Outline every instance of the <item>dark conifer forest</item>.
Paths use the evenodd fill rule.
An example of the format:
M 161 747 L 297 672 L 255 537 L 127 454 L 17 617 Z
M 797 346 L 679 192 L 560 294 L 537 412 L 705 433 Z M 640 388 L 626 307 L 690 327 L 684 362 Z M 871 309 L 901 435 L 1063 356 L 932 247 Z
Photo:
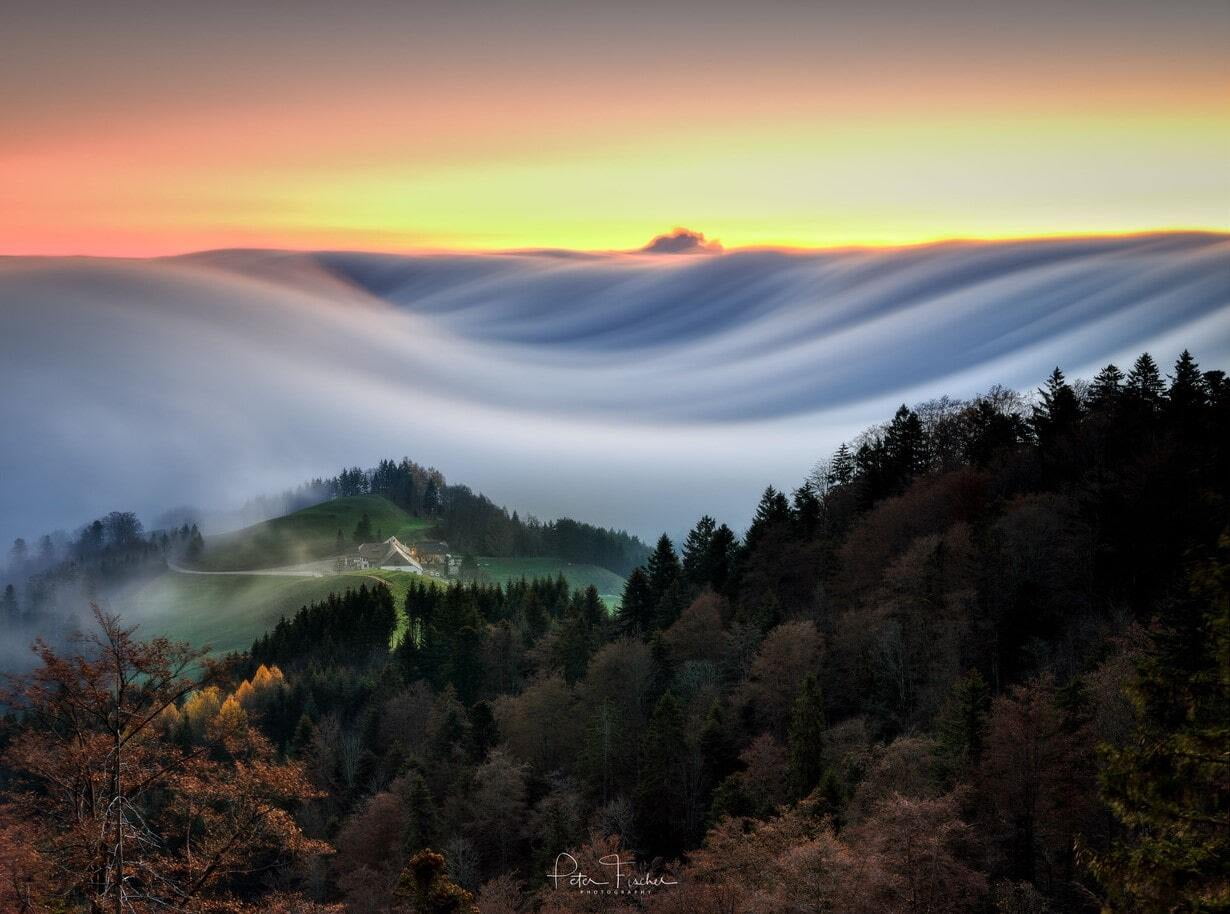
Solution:
M 1230 910 L 1230 380 L 1184 356 L 1166 373 L 1146 354 L 1125 370 L 1109 365 L 1088 382 L 1056 370 L 1028 397 L 1000 388 L 969 401 L 941 400 L 906 407 L 824 458 L 788 491 L 767 487 L 741 536 L 718 517 L 699 517 L 681 543 L 662 536 L 647 555 L 619 536 L 569 521 L 529 525 L 468 491 L 390 462 L 323 483 L 333 494 L 382 493 L 409 510 L 437 515 L 448 536 L 483 554 L 575 554 L 628 575 L 618 611 L 562 580 L 413 585 L 398 599 L 384 585 L 365 586 L 301 608 L 241 654 L 215 664 L 165 640 L 143 641 L 103 612 L 81 654 L 42 647 L 37 671 L 9 683 L 0 772 L 0 909 L 77 911 L 124 879 L 132 910 L 319 912 L 648 912 L 652 914 L 1203 912 Z M 562 866 L 596 876 L 614 853 L 648 876 L 650 888 L 611 895 L 548 878 Z

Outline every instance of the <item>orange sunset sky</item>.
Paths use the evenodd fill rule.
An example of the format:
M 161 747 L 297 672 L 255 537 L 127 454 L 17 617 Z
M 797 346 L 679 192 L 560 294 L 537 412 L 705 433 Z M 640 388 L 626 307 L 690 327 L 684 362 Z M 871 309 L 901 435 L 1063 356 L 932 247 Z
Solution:
M 671 225 L 690 225 L 730 245 L 904 244 L 936 239 L 1230 228 L 1230 4 L 1215 2 L 938 3 L 669 2 L 359 3 L 336 4 L 6 3 L 0 16 L 6 49 L 0 61 L 0 254 L 160 254 L 230 246 L 374 249 L 632 248 Z

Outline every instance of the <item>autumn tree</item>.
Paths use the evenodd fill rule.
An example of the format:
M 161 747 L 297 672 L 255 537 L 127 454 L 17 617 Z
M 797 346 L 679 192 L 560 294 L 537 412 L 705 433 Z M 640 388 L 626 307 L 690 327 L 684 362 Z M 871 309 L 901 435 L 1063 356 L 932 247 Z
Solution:
M 233 695 L 216 705 L 198 740 L 188 729 L 186 739 L 176 739 L 177 705 L 220 673 L 201 651 L 160 638 L 141 641 L 114 616 L 92 607 L 95 631 L 78 637 L 79 653 L 64 657 L 46 643 L 35 642 L 40 665 L 29 674 L 13 679 L 3 699 L 21 713 L 21 726 L 4 754 L 4 764 L 15 776 L 11 811 L 39 836 L 33 844 L 54 867 L 57 894 L 85 905 L 93 912 L 145 912 L 171 905 L 187 909 L 209 900 L 222 911 L 231 881 L 328 848 L 304 838 L 287 809 L 312 791 L 298 766 L 279 762 L 267 740 L 247 725 L 246 714 Z
M 936 798 L 912 798 L 894 794 L 879 803 L 870 818 L 856 828 L 849 837 L 854 855 L 867 864 L 861 875 L 861 890 L 878 911 L 907 914 L 951 914 L 977 910 L 986 891 L 985 879 L 972 865 L 973 830 L 959 815 L 964 797 L 959 791 Z
M 746 708 L 745 713 L 759 724 L 768 728 L 779 738 L 785 736 L 787 723 L 800 683 L 807 674 L 815 672 L 821 650 L 821 639 L 814 625 L 810 620 L 785 623 L 774 628 L 764 640 L 752 664 L 749 677 L 739 691 L 739 704 Z
M 1053 882 L 1072 878 L 1072 851 L 1075 834 L 1087 810 L 1093 785 L 1088 755 L 1088 738 L 1079 725 L 1068 719 L 1058 704 L 1054 682 L 1046 677 L 1015 688 L 994 700 L 989 718 L 980 770 L 982 788 L 991 805 L 990 837 L 1000 845 L 1012 877 Z
M 472 895 L 448 878 L 445 856 L 431 850 L 423 850 L 411 857 L 402 872 L 394 892 L 394 904 L 392 910 L 398 914 L 479 914 Z

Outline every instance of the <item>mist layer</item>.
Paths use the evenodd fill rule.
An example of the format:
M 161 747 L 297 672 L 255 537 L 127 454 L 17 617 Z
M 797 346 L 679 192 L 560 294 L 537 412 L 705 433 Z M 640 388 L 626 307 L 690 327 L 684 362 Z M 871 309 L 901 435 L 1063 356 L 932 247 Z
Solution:
M 1071 374 L 1089 374 L 1110 360 L 1122 365 L 1146 348 L 1165 364 L 1187 346 L 1206 367 L 1224 367 L 1230 354 L 1230 239 L 1218 234 L 1172 234 L 1121 238 L 949 244 L 894 250 L 581 255 L 561 252 L 413 256 L 227 251 L 156 260 L 11 258 L 0 261 L 0 418 L 6 443 L 0 456 L 0 536 L 28 535 L 124 507 L 148 513 L 185 501 L 215 507 L 339 468 L 406 453 L 509 504 L 545 516 L 566 514 L 644 534 L 680 530 L 705 510 L 741 526 L 747 506 L 764 484 L 795 485 L 816 459 L 905 401 L 973 394 L 995 383 L 1032 387 L 1057 363 Z

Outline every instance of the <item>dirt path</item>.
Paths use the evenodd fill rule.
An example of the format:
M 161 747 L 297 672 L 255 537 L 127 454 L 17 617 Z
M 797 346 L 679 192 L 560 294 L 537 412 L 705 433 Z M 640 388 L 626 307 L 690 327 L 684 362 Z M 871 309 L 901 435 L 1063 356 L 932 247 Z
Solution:
M 209 571 L 186 568 L 168 560 L 167 565 L 169 570 L 182 574 L 201 575 L 230 575 L 306 577 L 323 577 L 325 572 L 302 566 L 288 566 L 260 569 L 224 571 Z

